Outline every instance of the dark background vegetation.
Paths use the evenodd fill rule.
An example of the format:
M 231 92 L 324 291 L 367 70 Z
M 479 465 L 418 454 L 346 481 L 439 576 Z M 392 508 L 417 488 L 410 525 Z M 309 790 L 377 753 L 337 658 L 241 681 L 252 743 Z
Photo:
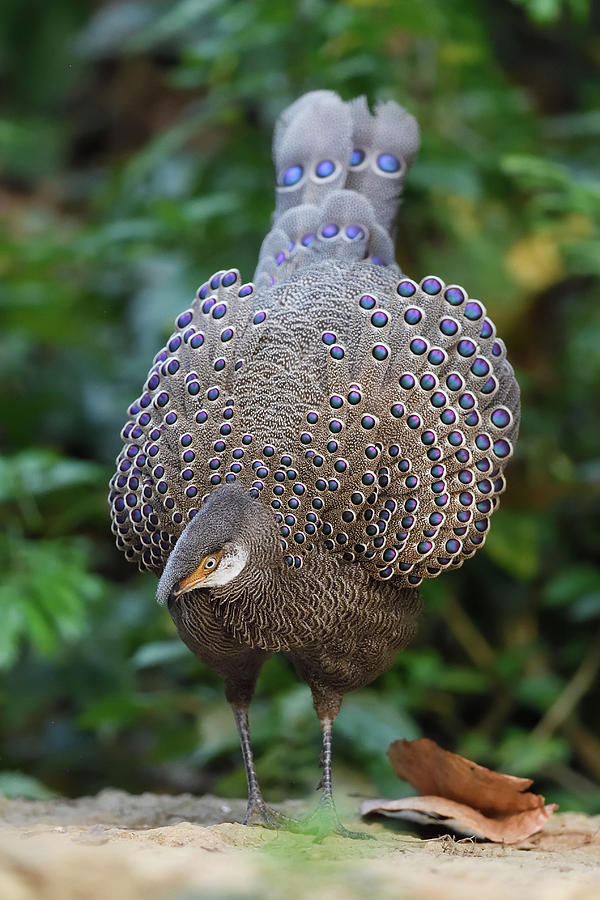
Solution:
M 484 551 L 460 570 L 425 585 L 427 607 L 417 641 L 375 685 L 347 698 L 336 731 L 336 775 L 357 792 L 400 792 L 384 753 L 391 738 L 427 735 L 490 766 L 533 777 L 549 798 L 573 807 L 600 812 L 600 651 L 599 494 L 600 276 L 598 149 L 600 135 L 599 16 L 586 0 L 344 0 L 191 0 L 108 2 L 85 0 L 2 0 L 0 20 L 0 441 L 0 698 L 0 789 L 40 797 L 47 789 L 73 796 L 111 785 L 132 790 L 245 792 L 236 736 L 220 682 L 179 644 L 167 612 L 154 603 L 155 581 L 125 564 L 110 535 L 105 497 L 126 406 L 138 393 L 151 359 L 196 288 L 214 270 L 235 265 L 249 278 L 274 199 L 269 137 L 278 112 L 303 91 L 321 87 L 402 102 L 418 117 L 423 148 L 407 184 L 396 251 L 404 270 L 417 278 L 435 272 L 485 300 L 516 366 L 523 393 L 522 434 L 504 502 Z M 274 659 L 264 670 L 253 712 L 259 773 L 271 798 L 304 792 L 316 784 L 318 731 L 308 694 L 283 659 Z

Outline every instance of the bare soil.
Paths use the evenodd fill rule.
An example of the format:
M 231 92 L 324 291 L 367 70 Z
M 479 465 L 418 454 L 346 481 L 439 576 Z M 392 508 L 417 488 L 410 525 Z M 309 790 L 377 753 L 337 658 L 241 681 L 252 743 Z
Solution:
M 389 897 L 413 900 L 595 900 L 600 897 L 600 818 L 573 813 L 556 814 L 543 831 L 519 845 L 503 846 L 441 836 L 429 839 L 402 830 L 396 822 L 358 821 L 356 799 L 346 798 L 341 804 L 345 825 L 372 833 L 376 840 L 354 841 L 332 836 L 317 845 L 308 837 L 238 825 L 246 803 L 212 797 L 133 795 L 112 789 L 76 800 L 31 801 L 0 798 L 0 900 L 214 900 L 237 898 L 324 898 L 328 900 Z M 283 804 L 287 812 L 298 812 L 296 804 Z

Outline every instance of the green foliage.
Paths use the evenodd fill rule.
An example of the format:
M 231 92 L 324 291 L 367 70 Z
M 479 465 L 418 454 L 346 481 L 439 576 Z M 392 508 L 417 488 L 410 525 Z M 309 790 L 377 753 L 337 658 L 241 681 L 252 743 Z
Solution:
M 125 407 L 138 392 L 150 360 L 194 289 L 215 269 L 235 265 L 249 278 L 274 200 L 269 138 L 278 111 L 305 90 L 321 87 L 405 103 L 421 122 L 423 147 L 409 180 L 398 230 L 397 255 L 404 269 L 417 277 L 434 271 L 483 298 L 515 362 L 523 392 L 524 419 L 503 508 L 495 517 L 485 550 L 462 569 L 425 585 L 426 610 L 417 641 L 374 686 L 346 700 L 336 730 L 336 772 L 355 791 L 399 791 L 384 754 L 390 739 L 426 734 L 487 764 L 535 777 L 551 799 L 599 811 L 600 745 L 597 738 L 600 611 L 597 388 L 600 378 L 598 91 L 590 5 L 586 0 L 520 0 L 494 5 L 465 0 L 423 2 L 174 0 L 98 3 L 64 0 L 42 5 L 6 0 L 0 23 L 0 267 L 0 508 L 4 526 L 0 540 L 0 699 L 1 791 L 43 797 L 42 784 L 71 795 L 113 784 L 131 789 L 244 791 L 236 735 L 218 678 L 192 658 L 175 636 L 167 613 L 154 603 L 155 581 L 135 573 L 115 551 L 108 526 L 105 496 Z M 272 659 L 262 673 L 252 715 L 259 772 L 272 797 L 308 791 L 317 781 L 318 730 L 308 692 L 283 659 Z

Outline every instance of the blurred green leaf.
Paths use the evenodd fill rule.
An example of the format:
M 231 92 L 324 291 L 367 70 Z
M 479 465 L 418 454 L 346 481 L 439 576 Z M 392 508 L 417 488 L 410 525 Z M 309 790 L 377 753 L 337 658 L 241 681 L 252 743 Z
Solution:
M 485 545 L 486 554 L 501 568 L 511 575 L 524 580 L 529 580 L 535 577 L 539 570 L 541 562 L 541 550 L 542 528 L 539 519 L 530 513 L 504 510 L 494 520 L 493 525 Z
M 9 798 L 22 798 L 30 800 L 46 800 L 57 796 L 37 779 L 33 777 L 17 771 L 0 771 L 0 795 Z

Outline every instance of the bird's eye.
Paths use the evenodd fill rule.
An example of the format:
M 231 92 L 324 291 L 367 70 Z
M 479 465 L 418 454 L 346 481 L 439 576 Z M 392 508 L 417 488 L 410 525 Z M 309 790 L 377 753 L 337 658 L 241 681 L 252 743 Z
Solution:
M 204 562 L 204 567 L 203 565 L 205 571 L 209 571 L 215 568 L 218 562 L 217 557 L 213 556 L 208 556 Z

